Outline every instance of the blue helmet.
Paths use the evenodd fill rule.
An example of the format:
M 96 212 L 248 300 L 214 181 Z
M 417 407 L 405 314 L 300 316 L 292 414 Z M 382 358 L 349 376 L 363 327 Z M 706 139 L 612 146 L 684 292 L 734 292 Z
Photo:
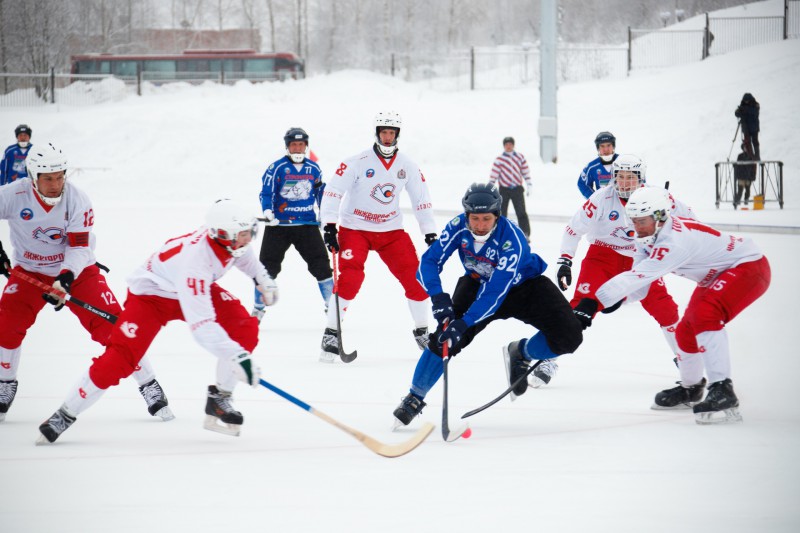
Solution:
M 475 213 L 492 213 L 500 217 L 502 199 L 499 190 L 495 184 L 489 183 L 476 183 L 471 184 L 462 198 L 462 204 L 466 214 Z

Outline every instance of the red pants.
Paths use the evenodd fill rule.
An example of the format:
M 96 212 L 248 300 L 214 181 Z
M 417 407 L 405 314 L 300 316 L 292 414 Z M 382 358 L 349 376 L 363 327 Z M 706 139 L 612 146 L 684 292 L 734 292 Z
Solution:
M 771 280 L 771 270 L 766 256 L 758 260 L 741 264 L 724 272 L 708 287 L 697 287 L 691 297 L 684 315 L 676 329 L 676 339 L 680 350 L 689 353 L 698 353 L 697 335 L 707 331 L 718 331 L 767 291 Z
M 47 303 L 42 297 L 43 291 L 32 284 L 21 279 L 16 273 L 21 272 L 49 285 L 54 284 L 55 278 L 28 271 L 18 266 L 12 270 L 0 301 L 0 347 L 14 349 L 20 346 L 28 330 L 34 323 L 38 314 Z M 98 267 L 93 265 L 84 269 L 72 284 L 70 293 L 78 299 L 117 316 L 121 313 L 121 307 Z M 113 328 L 112 323 L 82 308 L 68 304 L 64 307 L 70 310 L 79 320 L 81 324 L 90 334 L 92 339 L 104 346 Z
M 609 248 L 595 245 L 591 245 L 581 265 L 580 271 L 576 284 L 575 292 L 570 304 L 574 309 L 582 298 L 589 297 L 594 298 L 597 290 L 608 280 L 621 273 L 631 269 L 633 262 L 633 258 L 624 256 Z M 660 279 L 652 283 L 646 296 L 640 302 L 646 311 L 658 322 L 661 327 L 669 326 L 676 323 L 679 317 L 677 305 L 667 291 L 664 281 Z M 598 311 L 604 307 L 600 303 Z
M 339 255 L 339 275 L 337 286 L 339 296 L 347 300 L 353 300 L 359 291 L 365 277 L 364 268 L 369 250 L 376 251 L 382 260 L 404 288 L 406 297 L 411 300 L 422 301 L 429 297 L 417 280 L 415 275 L 420 264 L 415 249 L 408 234 L 403 229 L 386 232 L 372 232 L 341 227 L 339 231 L 340 250 Z
M 102 389 L 117 385 L 119 381 L 132 373 L 158 333 L 169 322 L 175 320 L 184 320 L 179 301 L 156 296 L 135 295 L 129 292 L 125 304 L 125 308 L 111 334 L 106 350 L 101 356 L 94 358 L 89 373 L 93 383 Z M 211 287 L 212 302 L 217 316 L 217 321 L 233 340 L 239 343 L 246 351 L 253 352 L 258 341 L 258 320 L 250 316 L 237 298 L 214 283 Z

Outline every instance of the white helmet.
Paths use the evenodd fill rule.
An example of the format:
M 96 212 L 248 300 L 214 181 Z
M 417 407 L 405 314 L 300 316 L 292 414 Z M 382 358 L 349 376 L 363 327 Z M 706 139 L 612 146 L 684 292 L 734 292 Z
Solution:
M 400 130 L 402 126 L 402 119 L 400 115 L 393 111 L 387 111 L 385 112 L 379 112 L 374 119 L 376 145 L 381 154 L 387 158 L 392 156 L 397 149 L 397 144 L 400 134 Z M 396 130 L 396 136 L 394 142 L 389 146 L 384 146 L 380 140 L 379 131 L 386 128 L 391 128 Z
M 646 165 L 638 156 L 630 154 L 626 154 L 618 156 L 612 165 L 612 176 L 614 180 L 614 186 L 621 198 L 629 198 L 632 192 L 642 186 L 646 181 Z M 617 174 L 622 171 L 631 172 L 638 176 L 638 184 L 635 189 L 625 190 L 620 190 L 617 180 Z
M 228 250 L 233 257 L 240 257 L 246 252 L 246 245 L 238 248 L 233 247 L 240 232 L 249 230 L 253 239 L 257 233 L 257 219 L 249 210 L 229 199 L 220 199 L 208 211 L 206 217 L 206 226 L 209 232 L 209 236 Z
M 47 205 L 54 206 L 60 202 L 63 196 L 63 191 L 58 197 L 54 198 L 44 196 L 38 189 L 38 178 L 40 174 L 58 172 L 67 170 L 67 159 L 60 149 L 56 148 L 52 143 L 40 143 L 31 148 L 26 159 L 27 174 L 32 180 L 34 189 L 41 200 Z
M 653 235 L 642 237 L 637 237 L 637 241 L 644 245 L 650 245 L 654 244 L 657 234 L 667 221 L 670 215 L 670 210 L 672 203 L 667 190 L 656 187 L 641 187 L 632 193 L 625 207 L 627 216 L 632 219 L 641 217 L 652 216 L 657 223 Z

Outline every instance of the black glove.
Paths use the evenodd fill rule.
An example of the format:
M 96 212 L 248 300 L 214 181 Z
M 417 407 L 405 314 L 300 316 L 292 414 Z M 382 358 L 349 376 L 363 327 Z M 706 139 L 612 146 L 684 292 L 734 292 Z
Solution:
M 2 246 L 2 242 L 0 242 L 0 275 L 3 275 L 9 278 L 10 274 L 11 264 L 8 256 L 4 250 Z
M 451 321 L 455 320 L 455 314 L 452 301 L 450 295 L 445 292 L 431 296 L 432 309 L 433 315 L 439 325 L 443 325 L 445 320 Z
M 458 319 L 449 322 L 448 327 L 438 336 L 438 342 L 442 345 L 449 341 L 449 347 L 452 348 L 458 344 L 468 328 L 467 324 L 462 319 Z
M 326 246 L 332 253 L 337 253 L 340 249 L 337 237 L 338 231 L 334 223 L 329 223 L 324 226 L 324 232 L 323 239 Z
M 563 256 L 558 259 L 557 264 L 561 265 L 558 270 L 556 278 L 560 289 L 565 292 L 571 284 L 572 280 L 571 269 L 572 263 L 571 259 L 565 256 Z
M 620 308 L 625 299 L 626 298 L 623 298 L 612 306 L 605 308 L 601 310 L 601 313 L 605 314 L 609 314 L 614 312 L 615 311 Z
M 438 239 L 437 234 L 433 233 L 429 233 L 425 235 L 425 242 L 428 247 L 429 247 Z
M 75 278 L 74 274 L 70 271 L 65 270 L 58 275 L 52 285 L 53 288 L 68 294 L 70 292 L 71 286 Z M 61 310 L 64 306 L 66 302 L 66 298 L 62 298 L 49 294 L 42 294 L 44 300 L 55 306 L 55 311 Z
M 738 106 L 735 112 L 735 116 L 738 118 L 742 117 L 741 116 L 741 106 Z
M 592 325 L 592 320 L 597 311 L 598 303 L 595 299 L 589 298 L 582 298 L 578 304 L 572 311 L 581 324 L 584 330 Z

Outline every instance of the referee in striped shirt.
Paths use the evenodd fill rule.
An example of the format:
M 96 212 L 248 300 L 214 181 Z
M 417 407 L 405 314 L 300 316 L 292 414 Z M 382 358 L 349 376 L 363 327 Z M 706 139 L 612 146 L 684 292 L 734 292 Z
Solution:
M 513 202 L 519 225 L 529 242 L 530 239 L 530 226 L 525 204 L 525 186 L 529 196 L 532 187 L 532 183 L 529 168 L 525 157 L 520 153 L 514 150 L 515 142 L 513 137 L 505 137 L 503 140 L 504 152 L 497 157 L 493 165 L 490 177 L 490 183 L 499 182 L 499 188 L 502 199 L 501 214 L 507 216 L 509 205 L 509 201 Z

